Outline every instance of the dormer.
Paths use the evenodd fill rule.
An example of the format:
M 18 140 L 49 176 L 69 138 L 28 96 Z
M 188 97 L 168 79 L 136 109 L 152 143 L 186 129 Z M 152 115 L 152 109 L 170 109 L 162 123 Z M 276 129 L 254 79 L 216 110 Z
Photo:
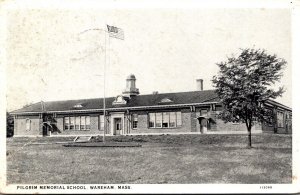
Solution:
M 118 95 L 115 99 L 112 104 L 115 105 L 126 105 L 127 103 L 126 98 L 124 96 L 120 95 Z
M 75 109 L 80 109 L 84 107 L 82 103 L 77 103 L 79 104 L 76 104 L 72 107 Z
M 166 98 L 161 99 L 159 103 L 163 104 L 168 103 L 174 103 L 170 98 L 164 97 Z

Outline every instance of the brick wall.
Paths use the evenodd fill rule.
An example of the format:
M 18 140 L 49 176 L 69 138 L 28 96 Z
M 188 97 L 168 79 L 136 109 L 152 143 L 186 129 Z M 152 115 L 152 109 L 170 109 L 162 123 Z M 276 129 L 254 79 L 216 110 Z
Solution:
M 14 135 L 17 136 L 23 136 L 21 135 L 27 136 L 35 136 L 42 135 L 42 130 L 41 132 L 40 127 L 41 119 L 39 119 L 39 116 L 20 116 L 14 120 Z M 31 122 L 31 126 L 30 130 L 26 130 L 26 121 L 28 118 Z
M 196 108 L 196 112 L 191 112 L 189 108 L 181 109 L 182 117 L 182 126 L 174 128 L 148 128 L 148 111 L 135 111 L 136 114 L 138 114 L 138 125 L 137 129 L 132 129 L 132 123 L 128 119 L 125 113 L 125 118 L 123 118 L 124 125 L 124 129 L 123 134 L 154 133 L 173 133 L 196 132 L 200 132 L 200 127 L 199 123 L 197 119 L 197 112 L 204 108 Z M 15 120 L 15 135 L 42 135 L 41 120 L 38 115 L 36 116 L 18 116 Z M 84 131 L 68 130 L 64 131 L 64 114 L 57 115 L 56 119 L 58 128 L 63 133 L 55 133 L 62 135 L 68 135 L 75 134 L 73 135 L 84 134 L 103 134 L 103 131 L 99 131 L 99 113 L 92 113 L 88 114 L 85 114 L 85 116 L 91 116 L 90 121 L 91 129 Z M 207 131 L 247 131 L 245 123 L 234 124 L 230 122 L 226 123 L 222 120 L 217 118 L 217 112 L 211 111 L 207 108 L 208 111 L 207 116 L 213 118 L 216 123 L 215 124 L 211 123 Z M 268 125 L 258 123 L 252 130 L 260 130 L 274 132 L 274 126 L 271 127 Z M 26 119 L 28 118 L 32 120 L 30 131 L 26 130 Z M 150 112 L 162 112 L 179 111 L 179 110 L 154 110 Z M 110 122 L 106 123 L 108 132 L 109 134 L 111 129 L 110 124 L 113 121 L 108 121 Z M 286 128 L 278 128 L 278 133 L 286 133 Z
M 99 130 L 99 124 L 98 126 L 99 120 L 99 114 L 98 116 L 96 115 L 92 115 L 94 116 L 90 116 L 90 120 L 91 130 Z
M 247 128 L 245 123 L 239 123 L 233 124 L 235 123 L 229 122 L 225 123 L 224 121 L 220 119 L 216 119 L 216 124 L 211 124 L 211 128 L 207 131 L 228 131 L 226 132 L 235 131 L 233 132 L 240 131 L 247 131 Z M 262 130 L 262 126 L 261 123 L 257 123 L 252 127 L 252 131 L 257 130 Z
M 198 124 L 196 117 L 196 112 L 192 112 L 190 113 L 191 117 L 190 116 L 191 124 L 191 132 L 196 132 L 197 130 L 197 122 Z
M 272 125 L 268 125 L 270 124 L 263 123 L 262 126 L 262 130 L 268 132 L 274 132 L 274 126 Z
M 216 119 L 216 124 L 212 126 L 214 126 L 215 127 L 210 129 L 212 130 L 219 131 L 246 131 L 247 129 L 245 124 L 241 123 L 234 124 L 231 122 L 229 122 L 225 123 L 224 121 L 220 119 Z

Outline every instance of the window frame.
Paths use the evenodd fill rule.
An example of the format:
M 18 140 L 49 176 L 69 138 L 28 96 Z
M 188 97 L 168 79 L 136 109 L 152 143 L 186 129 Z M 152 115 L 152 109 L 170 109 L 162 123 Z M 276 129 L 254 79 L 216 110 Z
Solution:
M 69 116 L 65 116 L 67 117 L 64 117 L 63 122 L 64 120 L 64 130 L 70 130 L 69 124 L 70 126 L 70 120 Z M 66 122 L 66 118 L 68 122 L 67 124 Z M 66 127 L 67 127 L 67 128 L 66 129 Z
M 207 116 L 208 114 L 208 109 L 200 109 L 200 116 Z M 205 110 L 205 114 L 203 113 Z
M 164 111 L 162 112 L 149 112 L 148 115 L 148 128 L 151 129 L 173 129 L 182 127 L 182 112 L 180 111 Z M 172 123 L 174 123 L 174 126 L 171 126 L 171 115 L 175 116 L 174 117 L 174 120 L 173 118 Z M 153 126 L 151 125 L 153 122 Z M 154 121 L 153 119 L 154 117 Z
M 91 128 L 91 117 L 89 116 L 85 116 L 85 120 L 86 126 L 85 130 L 90 130 Z
M 75 116 L 70 116 L 69 123 L 69 129 L 71 130 L 75 130 Z M 73 118 L 73 122 L 72 124 L 72 120 Z M 71 128 L 72 127 L 74 128 Z
M 138 125 L 138 114 L 132 114 L 132 129 L 137 129 Z
M 155 113 L 149 113 L 148 116 L 148 128 L 155 128 L 156 117 Z M 152 115 L 154 119 L 152 122 L 151 118 L 151 114 Z M 153 124 L 153 126 L 150 125 L 151 121 Z
M 97 129 L 105 131 L 104 130 L 105 127 L 104 126 L 105 121 L 104 123 L 105 118 L 104 120 L 104 115 L 102 114 L 103 115 L 99 115 L 99 128 Z
M 277 127 L 280 128 L 284 128 L 284 112 L 278 111 L 277 112 Z M 281 117 L 281 118 L 279 117 L 280 115 Z M 278 119 L 280 118 L 280 120 Z
M 80 116 L 75 116 L 75 127 L 74 130 L 76 130 L 76 131 L 80 131 L 80 125 L 81 125 L 81 117 Z M 79 118 L 79 121 L 78 121 L 78 118 Z M 78 123 L 78 122 L 80 122 Z M 77 127 L 78 126 L 78 127 Z
M 27 118 L 26 117 L 25 124 L 25 129 L 26 131 L 30 131 L 31 129 L 31 119 Z
M 68 116 L 64 116 L 63 119 L 63 130 L 80 131 L 87 131 L 91 130 L 91 117 L 88 115 L 70 115 Z M 74 119 L 72 124 L 72 119 Z M 80 125 L 77 127 L 75 126 Z M 79 118 L 79 122 L 78 120 Z M 74 128 L 71 128 L 72 127 Z

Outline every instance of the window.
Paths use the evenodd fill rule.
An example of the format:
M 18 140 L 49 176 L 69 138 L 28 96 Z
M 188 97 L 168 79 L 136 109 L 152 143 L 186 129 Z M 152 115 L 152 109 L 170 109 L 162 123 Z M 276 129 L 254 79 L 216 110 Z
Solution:
M 80 130 L 90 130 L 91 126 L 90 125 L 90 116 L 66 116 L 68 117 L 64 117 L 64 130 L 75 130 L 79 131 Z
M 287 113 L 286 116 L 287 119 L 292 119 L 292 115 L 289 113 Z
M 172 103 L 173 101 L 168 98 L 164 98 L 159 102 L 162 103 Z
M 81 125 L 80 129 L 82 130 L 86 128 L 85 123 L 85 116 L 81 116 Z
M 163 115 L 163 125 L 162 123 L 163 128 L 168 128 L 169 126 L 169 113 L 168 112 L 164 112 Z
M 174 112 L 170 112 L 170 121 L 169 125 L 171 128 L 176 127 L 176 113 Z
M 150 113 L 149 116 L 149 128 L 154 128 L 155 126 L 155 113 Z
M 127 103 L 123 96 L 121 95 L 120 95 L 116 97 L 112 104 L 115 105 L 117 105 L 120 104 L 118 105 L 122 104 L 126 104 Z
M 284 122 L 283 124 L 284 120 L 284 114 L 281 112 L 277 112 L 277 123 L 278 127 L 284 127 Z
M 273 118 L 274 117 L 269 117 L 268 120 L 268 126 L 273 126 L 274 123 Z
M 270 127 L 274 125 L 274 119 L 273 110 L 269 109 L 266 110 L 265 119 L 264 117 L 265 121 L 264 124 L 265 122 L 265 125 L 271 126 Z
M 123 97 L 122 96 L 118 96 L 116 99 L 117 102 L 122 102 L 123 101 Z
M 26 119 L 26 130 L 28 130 L 26 131 L 31 130 L 31 120 L 30 119 Z
M 90 116 L 86 116 L 86 130 L 90 130 L 91 126 L 90 125 Z
M 70 117 L 70 130 L 74 130 L 74 127 L 75 117 Z
M 160 128 L 162 127 L 162 113 L 156 113 L 156 118 L 155 127 Z
M 99 120 L 100 127 L 100 130 L 104 130 L 104 115 L 100 115 L 99 118 L 100 122 Z
M 69 129 L 69 117 L 65 117 L 64 120 L 64 129 L 67 130 Z
M 133 114 L 132 121 L 132 128 L 135 129 L 137 128 L 138 120 L 138 115 L 137 114 Z
M 181 112 L 164 112 L 162 113 L 149 113 L 149 128 L 173 128 L 181 126 L 182 124 Z
M 80 104 L 77 104 L 72 107 L 76 108 L 80 108 L 84 107 Z
M 176 112 L 177 126 L 182 126 L 182 119 L 181 112 Z
M 200 111 L 201 116 L 206 116 L 207 114 L 207 110 L 205 109 Z
M 80 130 L 80 116 L 79 116 L 75 118 L 75 130 Z

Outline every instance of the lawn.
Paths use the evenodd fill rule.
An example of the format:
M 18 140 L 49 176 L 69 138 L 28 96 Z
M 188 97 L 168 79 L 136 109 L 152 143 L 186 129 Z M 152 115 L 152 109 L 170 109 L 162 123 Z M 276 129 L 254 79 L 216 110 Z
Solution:
M 169 135 L 106 137 L 109 142 L 134 142 L 142 144 L 142 147 L 106 148 L 63 147 L 62 144 L 53 144 L 57 141 L 69 141 L 73 138 L 7 138 L 7 180 L 9 184 L 17 183 L 46 184 L 85 184 L 128 183 L 143 184 L 182 183 L 200 184 L 219 183 L 240 183 L 244 184 L 263 183 L 292 183 L 292 135 L 258 134 L 253 136 L 253 149 L 246 149 L 247 139 L 246 135 Z M 31 143 L 53 143 L 51 144 L 35 145 Z M 96 137 L 91 141 L 99 141 L 102 137 Z

